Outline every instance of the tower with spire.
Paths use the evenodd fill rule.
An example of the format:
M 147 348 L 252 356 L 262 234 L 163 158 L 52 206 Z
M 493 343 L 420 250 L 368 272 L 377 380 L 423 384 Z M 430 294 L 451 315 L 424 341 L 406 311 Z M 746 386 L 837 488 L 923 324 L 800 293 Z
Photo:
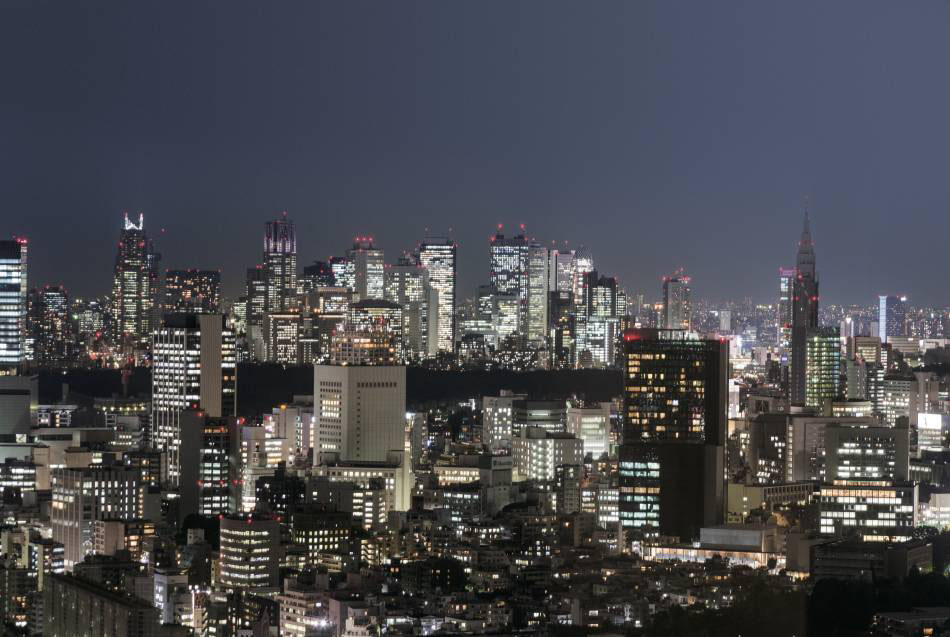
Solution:
M 814 246 L 811 234 L 809 213 L 806 207 L 803 227 L 798 247 L 792 297 L 791 361 L 790 370 L 790 402 L 794 405 L 804 405 L 806 397 L 807 338 L 810 330 L 818 327 L 818 311 L 819 295 Z

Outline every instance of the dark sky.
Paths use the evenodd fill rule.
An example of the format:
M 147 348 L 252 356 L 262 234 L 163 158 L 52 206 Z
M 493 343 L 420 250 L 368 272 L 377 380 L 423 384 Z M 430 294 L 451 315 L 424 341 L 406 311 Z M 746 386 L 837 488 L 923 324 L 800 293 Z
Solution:
M 823 300 L 869 303 L 878 292 L 906 291 L 912 302 L 946 305 L 950 132 L 950 3 L 945 1 L 687 2 L 490 2 L 97 2 L 6 0 L 0 6 L 0 234 L 25 233 L 31 240 L 31 284 L 64 283 L 77 295 L 107 291 L 122 210 L 142 210 L 167 267 L 222 267 L 228 294 L 243 286 L 243 269 L 259 260 L 264 220 L 284 209 L 297 221 L 300 265 L 344 251 L 354 234 L 372 234 L 391 258 L 416 244 L 426 231 L 451 232 L 459 243 L 461 294 L 466 295 L 488 275 L 487 241 L 496 223 L 523 224 L 540 240 L 565 239 L 591 247 L 601 272 L 618 275 L 628 291 L 658 296 L 660 275 L 682 265 L 693 275 L 696 296 L 773 298 L 779 265 L 792 265 L 805 196 L 810 200 Z

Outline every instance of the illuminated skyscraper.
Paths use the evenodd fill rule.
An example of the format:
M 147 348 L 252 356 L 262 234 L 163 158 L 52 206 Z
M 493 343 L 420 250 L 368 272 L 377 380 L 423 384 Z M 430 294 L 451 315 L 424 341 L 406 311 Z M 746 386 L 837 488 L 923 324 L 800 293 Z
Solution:
M 572 262 L 573 290 L 573 295 L 574 303 L 579 306 L 583 306 L 587 297 L 586 292 L 587 274 L 594 270 L 594 265 L 593 258 L 589 250 L 585 248 L 581 248 L 574 253 Z
M 515 331 L 526 337 L 528 309 L 529 277 L 529 257 L 531 244 L 523 234 L 512 237 L 505 237 L 500 231 L 491 238 L 490 253 L 491 268 L 490 281 L 500 296 L 514 297 L 518 303 L 518 317 Z
M 284 311 L 296 307 L 297 297 L 297 257 L 295 231 L 294 225 L 285 212 L 280 218 L 266 223 L 264 246 L 264 269 L 266 288 L 265 311 L 270 312 Z
M 402 307 L 404 350 L 408 359 L 421 360 L 437 354 L 438 292 L 431 288 L 428 270 L 422 265 L 404 257 L 399 260 L 396 265 L 386 266 L 385 279 L 385 296 L 386 300 L 396 303 Z
M 311 265 L 304 267 L 302 276 L 300 280 L 301 288 L 302 293 L 307 294 L 314 291 L 319 287 L 333 287 L 335 284 L 333 271 L 330 263 L 322 261 L 316 261 Z
M 694 333 L 678 330 L 634 329 L 624 333 L 624 418 L 623 443 L 620 453 L 620 515 L 623 526 L 647 535 L 675 535 L 685 542 L 698 536 L 700 527 L 721 523 L 723 515 L 725 423 L 728 403 L 727 390 L 728 343 L 720 340 L 699 340 Z
M 887 343 L 890 337 L 906 336 L 906 304 L 907 298 L 904 296 L 893 296 L 881 295 L 879 298 L 879 316 L 878 323 L 879 335 L 882 343 Z
M 22 237 L 7 241 L 0 241 L 0 368 L 16 368 L 23 359 L 26 340 L 27 322 L 27 240 Z
M 809 214 L 806 210 L 803 228 L 798 248 L 792 298 L 792 322 L 790 376 L 790 402 L 794 405 L 804 405 L 806 401 L 807 350 L 807 342 L 810 331 L 818 326 L 818 308 L 819 298 L 815 254 L 810 228 Z
M 690 277 L 677 273 L 676 275 L 665 277 L 663 284 L 663 326 L 667 329 L 675 329 L 690 330 L 691 323 Z
M 795 270 L 788 268 L 780 268 L 780 292 L 777 306 L 776 325 L 777 330 L 776 337 L 776 343 L 784 352 L 783 356 L 787 357 L 791 342 L 791 332 L 793 316 L 793 295 L 795 276 Z
M 575 253 L 571 250 L 563 250 L 551 249 L 549 252 L 549 292 L 573 292 L 574 272 L 573 273 Z
M 456 291 L 456 272 L 457 244 L 448 238 L 425 238 L 419 248 L 419 263 L 428 270 L 429 286 L 438 293 L 438 309 L 436 313 L 437 350 L 453 352 L 456 335 L 456 311 L 455 307 Z
M 536 243 L 532 243 L 528 249 L 528 255 L 527 298 L 525 335 L 528 341 L 533 344 L 544 344 L 546 337 L 548 317 L 549 267 L 549 249 Z
M 144 215 L 140 213 L 136 224 L 126 213 L 118 244 L 112 297 L 115 342 L 126 348 L 136 348 L 146 345 L 152 328 L 153 314 L 159 285 L 157 268 L 160 257 L 153 249 L 144 229 Z
M 374 246 L 372 237 L 357 237 L 351 250 L 348 251 L 347 258 L 353 265 L 355 300 L 384 299 L 384 252 Z
M 181 412 L 186 409 L 200 409 L 211 417 L 232 416 L 236 411 L 236 367 L 234 334 L 225 327 L 224 317 L 217 314 L 169 314 L 164 317 L 162 327 L 155 331 L 152 340 L 153 363 L 152 372 L 152 441 L 155 447 L 168 453 L 168 480 L 177 487 L 181 474 Z
M 837 327 L 816 328 L 809 330 L 806 343 L 806 384 L 805 405 L 816 409 L 825 407 L 838 398 L 840 393 L 840 340 Z
M 220 271 L 214 270 L 167 270 L 165 277 L 165 292 L 164 313 L 216 313 L 220 311 L 220 288 L 221 282 Z
M 353 261 L 347 257 L 331 257 L 329 261 L 334 280 L 334 286 L 338 287 L 345 288 L 351 292 L 355 292 L 355 266 Z

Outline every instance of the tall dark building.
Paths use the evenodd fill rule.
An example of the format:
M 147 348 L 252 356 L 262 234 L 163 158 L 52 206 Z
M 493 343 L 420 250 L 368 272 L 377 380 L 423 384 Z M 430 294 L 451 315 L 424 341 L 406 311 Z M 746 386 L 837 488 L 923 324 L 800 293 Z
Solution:
M 73 333 L 69 310 L 69 299 L 64 286 L 47 286 L 40 290 L 36 289 L 31 290 L 29 306 L 30 318 L 30 330 L 33 340 L 34 361 L 40 366 L 49 367 L 63 367 L 72 362 L 73 346 Z
M 303 267 L 303 274 L 300 281 L 302 292 L 306 294 L 314 291 L 319 287 L 334 287 L 334 276 L 331 264 L 323 261 L 316 261 L 311 265 Z
M 790 400 L 793 405 L 804 405 L 806 401 L 807 343 L 810 331 L 818 326 L 818 310 L 819 296 L 814 247 L 810 231 L 809 215 L 806 210 L 803 229 L 798 247 L 792 298 L 791 360 L 790 365 Z
M 164 313 L 216 313 L 220 311 L 220 294 L 221 282 L 220 271 L 214 270 L 167 270 L 165 278 L 165 292 Z
M 680 330 L 650 329 L 631 329 L 624 333 L 624 409 L 623 442 L 620 453 L 620 520 L 625 529 L 642 532 L 644 536 L 673 535 L 685 541 L 698 537 L 700 528 L 721 523 L 723 518 L 724 451 L 727 405 L 728 342 L 718 340 L 701 340 L 696 334 Z

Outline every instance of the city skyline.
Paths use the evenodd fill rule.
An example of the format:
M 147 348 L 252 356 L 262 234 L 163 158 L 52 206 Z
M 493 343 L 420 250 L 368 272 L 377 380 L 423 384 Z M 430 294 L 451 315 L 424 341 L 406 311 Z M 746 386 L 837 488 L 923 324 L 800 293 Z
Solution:
M 45 51 L 11 70 L 8 88 L 19 100 L 0 103 L 9 161 L 0 194 L 5 209 L 20 211 L 10 231 L 30 238 L 40 255 L 82 255 L 85 271 L 71 273 L 65 256 L 33 260 L 36 285 L 63 283 L 74 295 L 94 295 L 108 276 L 115 221 L 123 210 L 144 211 L 166 268 L 222 269 L 225 294 L 234 296 L 263 221 L 286 209 L 299 225 L 301 264 L 336 253 L 356 235 L 372 235 L 390 255 L 412 247 L 427 234 L 452 235 L 459 243 L 459 297 L 469 296 L 483 279 L 487 237 L 498 222 L 512 229 L 522 222 L 539 241 L 567 240 L 595 251 L 598 269 L 618 275 L 630 292 L 655 291 L 660 277 L 682 266 L 694 278 L 695 296 L 725 299 L 738 283 L 756 300 L 774 297 L 772 273 L 793 258 L 779 239 L 795 229 L 808 196 L 823 258 L 824 296 L 830 302 L 853 303 L 900 291 L 919 304 L 941 304 L 945 286 L 932 267 L 950 194 L 939 171 L 948 134 L 942 115 L 950 104 L 950 89 L 931 81 L 950 46 L 935 30 L 950 9 L 932 4 L 907 14 L 881 4 L 848 3 L 744 7 L 741 22 L 713 7 L 684 8 L 643 5 L 577 11 L 567 4 L 545 4 L 542 19 L 526 2 L 500 22 L 488 6 L 440 8 L 427 12 L 380 6 L 363 16 L 357 7 L 328 4 L 290 15 L 278 9 L 262 18 L 272 36 L 249 42 L 242 36 L 260 16 L 245 5 L 223 15 L 196 7 L 187 22 L 143 7 L 124 7 L 93 20 L 78 7 L 64 9 L 84 29 L 60 29 L 52 7 L 26 5 L 1 27 L 5 57 L 19 60 L 21 50 Z M 550 31 L 568 26 L 591 39 L 591 48 L 567 54 Z M 934 230 L 914 233 L 916 248 L 887 259 L 897 225 Z M 89 87 L 76 85 L 76 69 L 97 80 Z M 390 64 L 382 65 L 364 50 L 385 50 Z M 309 24 L 336 24 L 312 39 Z M 714 48 L 706 32 L 737 45 Z M 488 36 L 497 45 L 483 55 L 479 45 Z M 135 33 L 137 45 L 126 50 L 125 34 Z

